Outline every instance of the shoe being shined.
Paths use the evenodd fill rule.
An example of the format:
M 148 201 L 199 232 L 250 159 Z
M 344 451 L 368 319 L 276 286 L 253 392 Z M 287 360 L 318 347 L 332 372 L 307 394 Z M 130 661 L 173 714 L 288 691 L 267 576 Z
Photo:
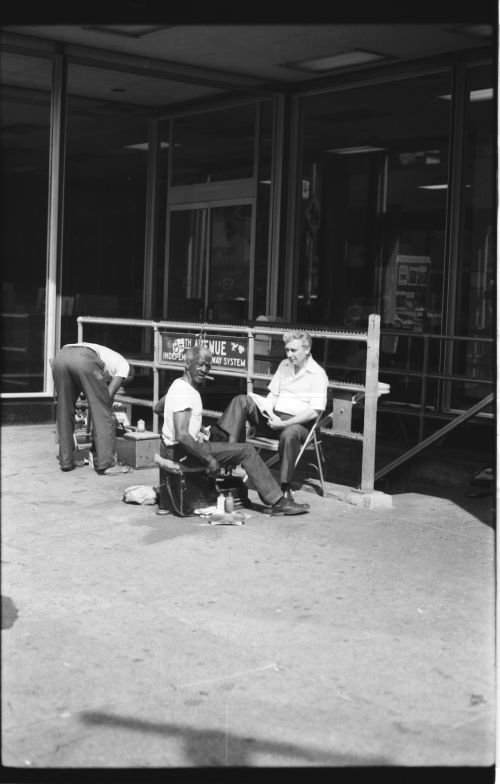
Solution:
M 283 496 L 280 500 L 271 506 L 271 515 L 295 515 L 307 513 L 309 509 L 309 505 L 305 504 L 299 504 L 292 500 Z
M 286 489 L 284 494 L 286 499 L 293 502 L 295 500 L 292 492 L 290 489 Z M 306 509 L 309 510 L 310 508 L 310 504 L 308 503 L 302 503 L 304 504 L 300 504 Z

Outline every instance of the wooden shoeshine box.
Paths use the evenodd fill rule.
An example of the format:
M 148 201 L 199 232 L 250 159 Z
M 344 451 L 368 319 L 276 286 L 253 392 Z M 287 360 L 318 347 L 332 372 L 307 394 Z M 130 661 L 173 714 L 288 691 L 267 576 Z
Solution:
M 139 432 L 130 432 L 116 438 L 116 450 L 117 458 L 120 463 L 128 465 L 134 468 L 148 468 L 156 465 L 153 460 L 154 454 L 160 452 L 160 434 L 148 431 L 141 431 Z

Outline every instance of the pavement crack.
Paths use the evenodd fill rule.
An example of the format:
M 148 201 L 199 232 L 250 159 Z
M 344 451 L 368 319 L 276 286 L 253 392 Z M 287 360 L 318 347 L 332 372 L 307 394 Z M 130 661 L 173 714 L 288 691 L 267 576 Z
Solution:
M 190 688 L 219 682 L 229 680 L 243 676 L 265 671 L 268 670 L 272 670 L 279 671 L 279 668 L 276 662 L 273 662 L 264 666 L 243 671 L 239 671 L 223 676 L 211 679 L 205 679 L 187 684 L 183 684 L 183 688 Z

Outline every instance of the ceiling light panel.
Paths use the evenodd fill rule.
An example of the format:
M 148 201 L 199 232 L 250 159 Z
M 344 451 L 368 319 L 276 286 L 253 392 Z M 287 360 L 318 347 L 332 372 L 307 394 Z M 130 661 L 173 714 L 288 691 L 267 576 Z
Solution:
M 314 59 L 304 60 L 286 64 L 286 66 L 300 70 L 322 73 L 340 68 L 388 59 L 388 56 L 372 52 L 361 50 L 352 50 L 346 52 Z
M 351 155 L 368 153 L 373 152 L 379 152 L 386 151 L 386 147 L 381 147 L 364 145 L 363 146 L 339 148 L 326 150 L 327 153 L 333 153 L 341 155 Z
M 82 28 L 87 30 L 91 30 L 129 38 L 141 38 L 150 34 L 167 29 L 171 26 L 159 25 L 83 25 Z

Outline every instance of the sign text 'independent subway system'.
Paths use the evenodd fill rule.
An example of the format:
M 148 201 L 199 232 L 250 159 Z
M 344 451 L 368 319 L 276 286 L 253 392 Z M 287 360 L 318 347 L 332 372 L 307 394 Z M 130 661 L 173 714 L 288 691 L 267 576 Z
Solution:
M 212 352 L 212 366 L 243 371 L 247 371 L 248 347 L 248 341 L 247 337 L 211 335 L 207 337 L 189 333 L 160 332 L 161 340 L 161 362 L 172 363 L 184 363 L 184 354 L 187 349 L 196 345 L 206 346 Z

